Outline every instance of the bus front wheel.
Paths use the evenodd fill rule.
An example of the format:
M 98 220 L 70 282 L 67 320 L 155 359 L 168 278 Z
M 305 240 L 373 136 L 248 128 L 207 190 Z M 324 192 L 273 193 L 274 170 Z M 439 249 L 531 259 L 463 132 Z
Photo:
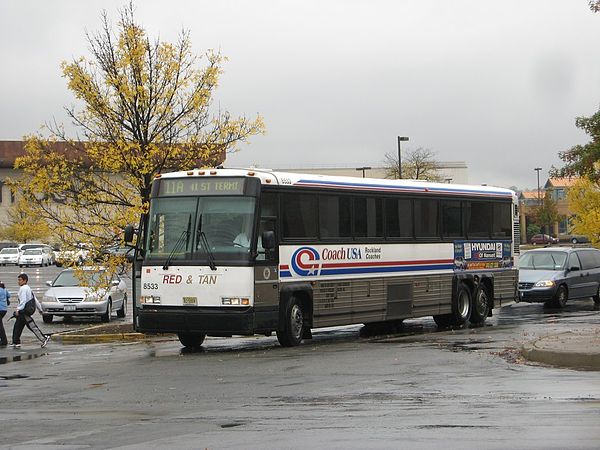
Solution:
M 304 312 L 300 303 L 296 298 L 292 296 L 285 303 L 283 314 L 281 316 L 281 322 L 276 332 L 278 340 L 281 346 L 286 347 L 298 346 L 301 342 L 304 334 L 305 322 Z
M 207 334 L 203 333 L 179 333 L 178 336 L 181 344 L 185 347 L 192 348 L 196 348 L 201 346 Z

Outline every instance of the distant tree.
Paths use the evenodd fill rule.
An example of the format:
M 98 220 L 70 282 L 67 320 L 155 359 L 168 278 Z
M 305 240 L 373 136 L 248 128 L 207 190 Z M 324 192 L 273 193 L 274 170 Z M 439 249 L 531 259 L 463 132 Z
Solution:
M 538 224 L 534 223 L 529 223 L 527 226 L 527 232 L 526 230 L 528 241 L 533 235 L 541 233 L 541 228 Z
M 212 164 L 227 152 L 235 151 L 237 144 L 264 130 L 262 119 L 235 118 L 222 109 L 211 114 L 212 96 L 223 70 L 222 65 L 226 58 L 210 50 L 204 56 L 205 67 L 198 67 L 201 59 L 192 52 L 189 32 L 183 31 L 175 44 L 149 39 L 144 28 L 135 21 L 133 2 L 120 11 L 120 19 L 114 31 L 106 12 L 102 12 L 102 29 L 94 34 L 85 33 L 91 56 L 62 63 L 62 73 L 79 104 L 65 109 L 79 131 L 76 138 L 67 135 L 59 124 L 46 125 L 49 136 L 36 135 L 26 138 L 26 155 L 17 159 L 15 167 L 23 170 L 25 176 L 15 185 L 31 203 L 34 216 L 49 222 L 54 232 L 60 236 L 90 243 L 96 251 L 120 237 L 125 224 L 136 223 L 141 213 L 147 210 L 152 180 L 157 173 L 178 170 L 188 170 L 198 166 Z M 66 146 L 55 146 L 56 141 L 66 142 Z
M 15 204 L 9 208 L 4 222 L 0 227 L 0 238 L 19 243 L 24 243 L 35 240 L 42 240 L 48 238 L 51 234 L 51 230 L 47 222 L 43 219 L 36 216 L 32 211 L 30 203 L 20 197 Z
M 556 201 L 554 201 L 551 197 L 550 191 L 546 191 L 543 199 L 541 204 L 535 207 L 534 210 L 536 221 L 539 225 L 545 227 L 548 234 L 551 234 L 552 224 L 559 221 L 562 217 L 558 212 Z
M 439 165 L 435 158 L 435 152 L 426 148 L 420 147 L 415 150 L 402 152 L 401 168 L 402 172 L 402 178 L 407 179 L 416 179 L 432 181 L 443 181 L 438 169 Z M 399 167 L 397 154 L 389 153 L 385 155 L 386 173 L 386 178 L 398 178 Z
M 558 209 L 556 203 L 552 198 L 549 191 L 546 191 L 542 203 L 531 208 L 530 219 L 530 223 L 539 227 L 540 231 L 543 227 L 548 234 L 552 234 L 552 224 L 561 220 L 562 216 L 558 213 Z M 529 235 L 529 226 L 527 231 Z M 536 232 L 531 234 L 537 234 Z
M 600 12 L 600 0 L 590 0 L 589 3 L 590 9 L 594 12 Z
M 568 191 L 567 196 L 569 207 L 573 214 L 570 220 L 573 227 L 574 234 L 581 234 L 589 237 L 591 242 L 596 245 L 600 244 L 600 191 L 597 183 L 587 178 L 580 178 L 575 183 Z
M 566 151 L 559 152 L 559 158 L 564 161 L 565 165 L 561 168 L 551 167 L 550 174 L 551 177 L 586 177 L 595 182 L 600 181 L 600 110 L 589 117 L 580 117 L 576 119 L 576 126 L 586 132 L 592 138 L 587 144 L 581 145 L 577 145 Z

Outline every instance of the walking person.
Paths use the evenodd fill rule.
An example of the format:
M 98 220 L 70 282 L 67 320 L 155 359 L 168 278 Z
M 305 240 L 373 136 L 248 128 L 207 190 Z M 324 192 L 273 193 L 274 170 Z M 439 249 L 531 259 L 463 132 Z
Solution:
M 8 343 L 6 334 L 3 322 L 3 319 L 7 312 L 7 308 L 10 303 L 9 298 L 10 300 L 10 295 L 8 291 L 5 287 L 4 283 L 0 282 L 0 347 L 6 347 Z
M 50 335 L 44 335 L 39 328 L 31 316 L 37 308 L 37 302 L 30 287 L 28 285 L 28 278 L 27 274 L 23 273 L 18 276 L 17 280 L 20 287 L 18 292 L 19 304 L 14 314 L 16 319 L 13 329 L 12 339 L 13 347 L 18 349 L 20 346 L 20 337 L 25 326 L 40 340 L 42 349 L 45 347 L 50 339 Z M 27 303 L 33 300 L 34 304 L 33 309 L 26 308 Z

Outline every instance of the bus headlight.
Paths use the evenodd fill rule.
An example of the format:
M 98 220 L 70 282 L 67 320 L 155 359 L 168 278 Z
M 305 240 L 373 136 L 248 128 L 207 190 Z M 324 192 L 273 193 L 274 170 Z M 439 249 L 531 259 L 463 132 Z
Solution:
M 221 298 L 222 302 L 222 305 L 231 306 L 249 306 L 250 302 L 249 298 L 241 297 L 223 297 Z
M 554 281 L 550 280 L 543 280 L 536 282 L 534 286 L 537 287 L 552 287 L 555 285 Z

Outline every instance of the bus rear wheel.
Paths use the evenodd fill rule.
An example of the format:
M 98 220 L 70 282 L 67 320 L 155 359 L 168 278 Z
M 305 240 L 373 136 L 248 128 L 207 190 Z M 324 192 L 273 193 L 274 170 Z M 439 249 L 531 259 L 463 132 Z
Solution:
M 278 340 L 281 346 L 286 347 L 298 346 L 301 342 L 304 334 L 305 322 L 304 312 L 300 303 L 296 298 L 292 296 L 285 303 L 283 315 L 279 315 L 282 319 L 279 327 L 276 332 Z
M 192 348 L 196 348 L 201 346 L 205 339 L 206 335 L 205 333 L 179 333 L 178 336 L 181 344 L 185 347 Z
M 452 312 L 448 314 L 438 315 L 433 316 L 433 318 L 438 327 L 443 328 L 452 326 L 457 327 L 464 326 L 471 317 L 473 306 L 471 300 L 471 292 L 467 285 L 463 283 L 459 283 L 457 290 L 452 299 Z
M 473 299 L 473 304 L 471 310 L 471 315 L 469 320 L 472 324 L 477 325 L 483 325 L 485 321 L 489 314 L 491 307 L 491 303 L 490 298 L 486 289 L 484 286 L 480 286 L 477 290 Z

